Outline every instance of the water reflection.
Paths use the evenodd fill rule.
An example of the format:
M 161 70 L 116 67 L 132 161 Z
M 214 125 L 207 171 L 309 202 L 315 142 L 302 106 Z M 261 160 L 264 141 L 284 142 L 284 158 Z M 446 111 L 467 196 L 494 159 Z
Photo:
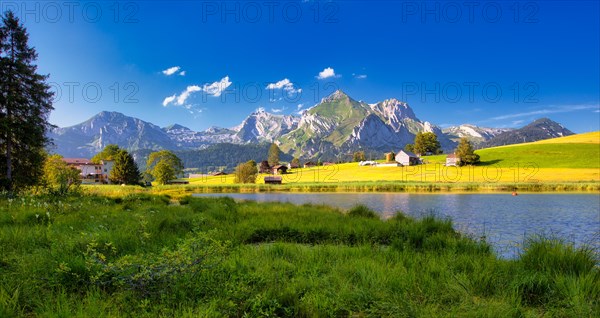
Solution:
M 475 238 L 485 237 L 501 256 L 509 258 L 517 255 L 524 240 L 528 235 L 539 234 L 551 235 L 579 245 L 587 244 L 600 253 L 600 196 L 593 194 L 524 194 L 517 196 L 506 194 L 418 194 L 396 193 L 303 193 L 299 194 L 281 193 L 236 194 L 202 194 L 197 196 L 227 196 L 243 200 L 288 202 L 296 204 L 310 203 L 315 204 L 324 204 L 344 209 L 348 209 L 357 204 L 363 204 L 380 213 L 383 218 L 389 218 L 399 211 L 418 218 L 432 213 L 439 217 L 452 219 L 456 229 Z

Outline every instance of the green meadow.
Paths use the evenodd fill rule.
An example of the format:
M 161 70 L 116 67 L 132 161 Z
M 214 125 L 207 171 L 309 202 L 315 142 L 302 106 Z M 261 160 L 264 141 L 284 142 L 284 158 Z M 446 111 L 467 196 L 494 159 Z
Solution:
M 229 198 L 183 198 L 176 202 L 166 196 L 143 194 L 129 194 L 118 197 L 87 195 L 64 197 L 23 196 L 12 199 L 0 198 L 0 317 L 112 317 L 121 316 L 154 317 L 513 317 L 598 317 L 600 313 L 600 273 L 597 256 L 587 249 L 575 249 L 568 244 L 549 238 L 532 237 L 523 242 L 526 251 L 513 261 L 498 258 L 483 238 L 465 237 L 454 230 L 450 221 L 437 219 L 431 216 L 416 220 L 402 214 L 385 221 L 365 207 L 357 206 L 346 213 L 324 206 L 271 203 L 236 202 Z

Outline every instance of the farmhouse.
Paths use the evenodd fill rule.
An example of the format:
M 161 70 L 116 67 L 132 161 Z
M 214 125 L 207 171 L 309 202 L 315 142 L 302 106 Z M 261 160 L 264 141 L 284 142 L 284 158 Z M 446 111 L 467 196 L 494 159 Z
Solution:
M 300 164 L 295 162 L 291 162 L 293 163 L 288 163 L 288 168 L 291 169 L 296 169 L 300 167 Z
M 264 178 L 264 183 L 267 184 L 282 184 L 282 177 L 280 176 L 267 176 L 265 177 Z
M 304 168 L 311 168 L 316 166 L 316 163 L 315 163 L 311 161 L 308 161 L 310 162 L 306 162 L 304 165 Z
M 276 165 L 271 168 L 273 174 L 283 174 L 287 173 L 287 171 L 288 167 L 284 165 Z
M 68 165 L 79 170 L 80 170 L 80 176 L 83 184 L 92 184 L 103 183 L 105 184 L 110 183 L 109 179 L 109 175 L 114 165 L 114 161 L 110 160 L 102 160 L 98 165 L 85 158 L 63 158 L 62 160 Z
M 446 166 L 456 166 L 460 162 L 460 158 L 455 154 L 449 154 L 446 158 Z
M 405 150 L 401 150 L 396 154 L 395 159 L 396 161 L 404 166 L 416 165 L 420 163 L 419 157 L 413 153 Z

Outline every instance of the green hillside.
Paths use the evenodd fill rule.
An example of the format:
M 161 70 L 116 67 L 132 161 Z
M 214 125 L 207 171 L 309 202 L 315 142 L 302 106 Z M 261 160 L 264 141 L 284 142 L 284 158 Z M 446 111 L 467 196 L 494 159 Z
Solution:
M 536 142 L 497 147 L 489 148 L 475 151 L 481 156 L 481 160 L 483 164 L 494 164 L 502 166 L 514 166 L 534 163 L 540 168 L 600 168 L 600 132 L 592 132 L 565 137 L 555 138 Z M 424 158 L 430 163 L 440 163 L 445 162 L 445 155 L 431 156 Z

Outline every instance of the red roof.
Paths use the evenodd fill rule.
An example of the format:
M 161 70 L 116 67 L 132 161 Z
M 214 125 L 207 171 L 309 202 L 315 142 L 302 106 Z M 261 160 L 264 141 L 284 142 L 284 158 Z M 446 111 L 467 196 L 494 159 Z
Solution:
M 62 160 L 68 164 L 93 164 L 89 159 L 83 158 L 63 158 Z
M 450 154 L 446 157 L 451 159 L 455 158 L 453 159 L 457 158 L 456 154 Z

